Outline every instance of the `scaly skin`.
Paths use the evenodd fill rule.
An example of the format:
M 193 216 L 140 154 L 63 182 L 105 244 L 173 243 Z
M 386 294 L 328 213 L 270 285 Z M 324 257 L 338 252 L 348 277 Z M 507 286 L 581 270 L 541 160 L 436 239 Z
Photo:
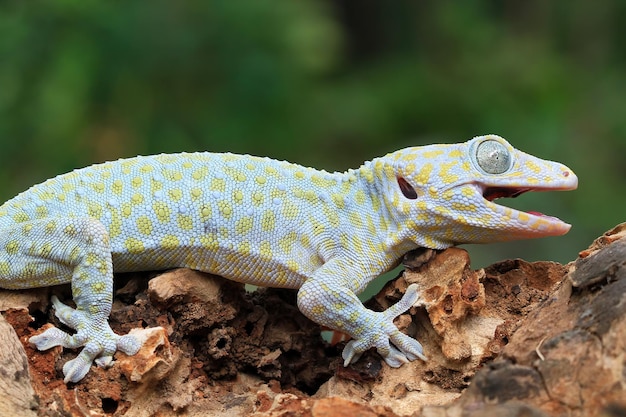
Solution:
M 48 286 L 71 282 L 76 310 L 52 299 L 59 319 L 78 332 L 71 337 L 55 327 L 30 339 L 41 351 L 57 345 L 72 348 L 85 347 L 77 358 L 64 365 L 65 382 L 79 382 L 93 363 L 108 365 L 117 349 L 133 355 L 143 342 L 132 336 L 117 336 L 106 322 L 111 308 L 113 272 L 162 269 L 186 267 L 261 286 L 297 288 L 299 310 L 318 323 L 349 334 L 353 339 L 343 352 L 346 366 L 363 352 L 373 346 L 392 367 L 423 356 L 421 344 L 398 331 L 391 321 L 419 300 L 417 288 L 412 285 L 400 302 L 383 313 L 366 310 L 356 296 L 372 279 L 396 266 L 403 254 L 418 247 L 443 248 L 459 244 L 503 241 L 565 234 L 571 227 L 556 218 L 517 211 L 494 204 L 491 200 L 532 190 L 567 190 L 577 188 L 577 177 L 565 166 L 521 153 L 497 135 L 477 137 L 465 143 L 407 148 L 373 160 L 345 173 L 329 173 L 280 161 L 244 155 L 203 153 L 160 155 L 119 160 L 76 170 L 36 185 L 0 206 L 0 287 L 14 289 Z

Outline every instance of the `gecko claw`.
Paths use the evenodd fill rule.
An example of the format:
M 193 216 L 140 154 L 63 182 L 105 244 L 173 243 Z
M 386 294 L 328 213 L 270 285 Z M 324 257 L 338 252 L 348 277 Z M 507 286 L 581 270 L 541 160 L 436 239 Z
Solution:
M 346 345 L 342 353 L 342 357 L 344 360 L 344 367 L 346 367 L 351 363 L 353 363 L 359 360 L 363 352 L 358 352 L 354 346 L 356 342 L 355 340 L 350 340 Z

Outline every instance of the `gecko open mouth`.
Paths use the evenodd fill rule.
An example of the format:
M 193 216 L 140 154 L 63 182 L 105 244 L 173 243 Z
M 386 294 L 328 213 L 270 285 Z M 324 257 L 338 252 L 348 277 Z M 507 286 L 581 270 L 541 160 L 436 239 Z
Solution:
M 540 189 L 526 188 L 517 188 L 495 187 L 486 187 L 483 191 L 483 197 L 490 202 L 500 198 L 515 198 L 527 192 L 534 191 L 541 191 Z M 528 211 L 525 213 L 532 215 L 552 219 L 560 222 L 560 219 L 556 218 L 537 211 Z
M 520 188 L 522 189 L 515 188 L 493 187 L 487 187 L 483 192 L 483 197 L 489 201 L 493 201 L 499 198 L 515 198 L 524 193 L 533 190 L 529 188 Z

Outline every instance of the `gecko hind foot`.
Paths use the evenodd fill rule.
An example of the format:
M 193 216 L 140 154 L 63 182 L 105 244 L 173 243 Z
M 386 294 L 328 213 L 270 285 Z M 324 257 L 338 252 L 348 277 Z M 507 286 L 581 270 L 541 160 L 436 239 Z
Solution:
M 68 307 L 53 297 L 52 301 L 55 307 L 55 315 L 65 324 L 77 330 L 76 334 L 71 335 L 55 327 L 49 328 L 41 334 L 33 336 L 28 340 L 39 350 L 45 350 L 57 346 L 68 348 L 75 348 L 84 347 L 77 357 L 67 362 L 63 367 L 64 382 L 78 382 L 87 374 L 93 362 L 102 367 L 106 367 L 112 364 L 114 353 L 119 350 L 129 355 L 133 355 L 138 352 L 144 342 L 131 335 L 120 336 L 114 333 L 105 319 L 95 319 L 87 313 Z

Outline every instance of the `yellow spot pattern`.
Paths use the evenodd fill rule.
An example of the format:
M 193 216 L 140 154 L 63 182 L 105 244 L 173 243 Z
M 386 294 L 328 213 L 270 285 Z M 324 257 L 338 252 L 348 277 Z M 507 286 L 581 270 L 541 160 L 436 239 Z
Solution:
M 40 205 L 39 207 L 38 205 L 35 211 L 35 217 L 38 219 L 42 219 L 47 217 L 48 215 L 48 210 L 46 206 Z
M 154 214 L 158 221 L 162 223 L 166 223 L 170 221 L 171 210 L 169 206 L 164 202 L 159 201 L 155 201 L 152 206 Z
M 261 225 L 262 229 L 264 232 L 268 232 L 273 231 L 276 225 L 276 218 L 274 212 L 270 210 L 266 210 L 263 214 L 261 218 Z
M 122 194 L 124 187 L 123 188 L 123 183 L 121 180 L 117 179 L 118 180 L 114 180 L 112 184 L 111 189 L 113 193 L 114 194 L 118 196 Z
M 431 173 L 433 172 L 434 167 L 432 163 L 426 163 L 420 170 L 419 172 L 415 177 L 416 184 L 422 186 L 427 184 L 430 180 Z
M 211 218 L 212 212 L 210 205 L 206 204 L 203 204 L 200 208 L 200 218 L 202 222 L 205 222 Z
M 251 231 L 253 227 L 253 221 L 251 217 L 244 217 L 242 218 L 236 222 L 235 227 L 235 231 L 238 235 L 242 235 L 247 233 Z
M 235 190 L 233 193 L 233 199 L 236 204 L 241 204 L 243 201 L 243 192 L 240 190 Z
M 193 220 L 191 216 L 183 214 L 178 214 L 177 221 L 177 223 L 180 229 L 187 231 L 191 230 L 193 227 Z
M 232 207 L 229 201 L 225 200 L 222 200 L 218 202 L 218 208 L 221 215 L 223 217 L 227 219 L 231 218 L 231 217 L 233 213 Z
M 136 221 L 136 225 L 139 232 L 145 235 L 149 235 L 152 233 L 153 227 L 151 220 L 146 216 L 140 216 Z
M 180 201 L 183 195 L 183 194 L 182 190 L 178 188 L 175 188 L 168 191 L 168 194 L 171 200 L 176 201 Z
M 180 244 L 178 237 L 172 234 L 166 234 L 161 240 L 161 246 L 165 249 L 170 250 L 178 248 Z
M 194 202 L 198 200 L 202 197 L 203 194 L 201 189 L 199 188 L 192 188 L 190 192 L 192 201 L 194 201 Z
M 5 245 L 5 249 L 8 254 L 10 255 L 14 255 L 18 253 L 19 249 L 19 242 L 16 240 L 11 240 Z
M 130 254 L 138 254 L 144 251 L 144 245 L 142 241 L 136 238 L 130 237 L 125 240 L 125 247 Z
M 216 251 L 219 247 L 219 243 L 217 237 L 214 233 L 208 233 L 199 237 L 200 242 L 204 248 L 210 251 Z
M 254 206 L 258 206 L 257 207 L 262 205 L 264 201 L 264 195 L 260 191 L 256 191 L 252 193 L 252 202 Z
M 267 260 L 272 260 L 274 255 L 270 243 L 266 241 L 262 241 L 264 242 L 261 242 L 259 250 L 260 254 L 261 257 Z
M 298 238 L 298 237 L 296 233 L 292 231 L 279 240 L 278 245 L 281 250 L 284 254 L 288 254 L 292 251 L 293 245 L 297 242 Z
M 226 182 L 224 179 L 218 178 L 220 179 L 215 179 L 211 180 L 210 190 L 217 191 L 221 192 L 225 191 L 226 187 Z

